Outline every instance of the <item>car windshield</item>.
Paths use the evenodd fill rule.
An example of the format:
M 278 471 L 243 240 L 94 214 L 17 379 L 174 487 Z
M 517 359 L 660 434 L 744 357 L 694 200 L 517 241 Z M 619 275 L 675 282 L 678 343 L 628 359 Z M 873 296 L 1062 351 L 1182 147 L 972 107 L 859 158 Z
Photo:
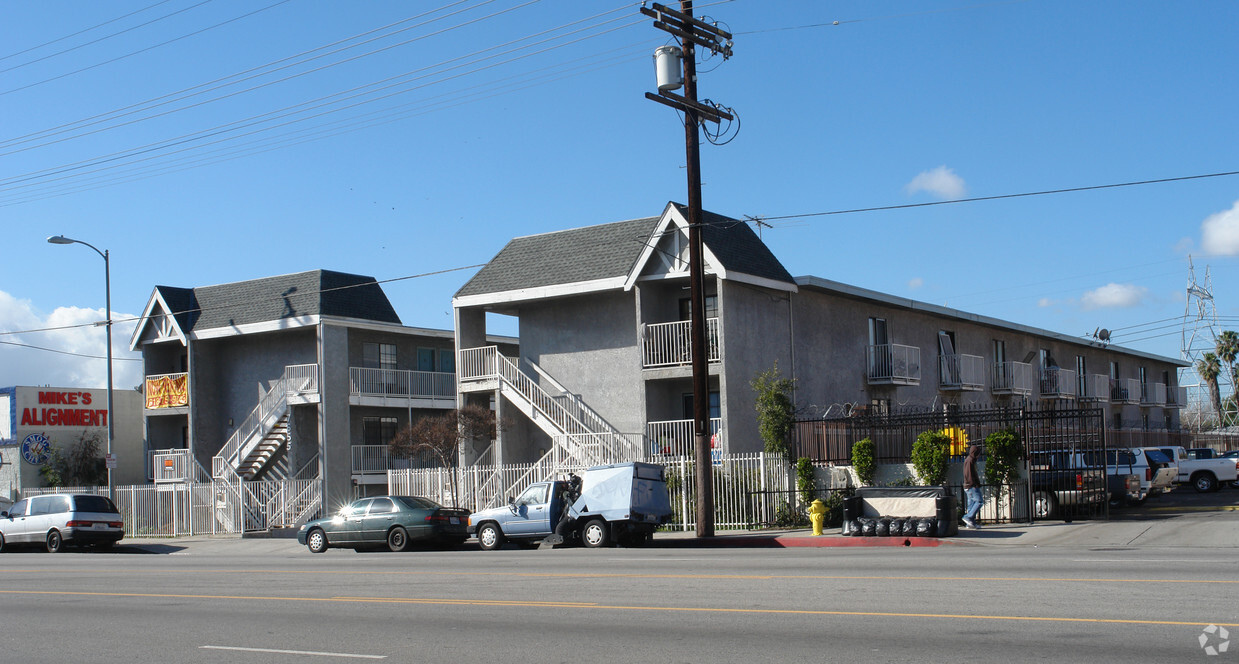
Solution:
M 118 513 L 118 509 L 109 498 L 104 496 L 86 495 L 74 496 L 75 510 L 79 512 L 110 513 Z
M 414 496 L 399 496 L 395 498 L 407 506 L 413 509 L 437 509 L 443 507 L 439 503 L 426 498 Z

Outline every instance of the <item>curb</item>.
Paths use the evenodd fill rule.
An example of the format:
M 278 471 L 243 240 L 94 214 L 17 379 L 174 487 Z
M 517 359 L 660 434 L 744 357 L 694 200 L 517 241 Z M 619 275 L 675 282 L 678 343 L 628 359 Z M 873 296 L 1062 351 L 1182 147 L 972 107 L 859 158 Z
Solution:
M 736 547 L 769 548 L 816 548 L 839 547 L 937 547 L 944 543 L 941 538 L 919 537 L 814 536 L 792 535 L 770 536 L 746 536 L 726 536 L 710 538 L 681 538 L 661 540 L 655 539 L 653 545 L 662 548 L 717 548 Z

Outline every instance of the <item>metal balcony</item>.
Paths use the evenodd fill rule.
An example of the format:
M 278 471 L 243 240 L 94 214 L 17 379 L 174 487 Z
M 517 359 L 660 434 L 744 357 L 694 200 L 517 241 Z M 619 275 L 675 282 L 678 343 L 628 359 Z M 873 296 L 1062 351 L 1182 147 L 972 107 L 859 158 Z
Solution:
M 1031 395 L 1035 384 L 1034 373 L 1031 363 L 1009 362 L 996 362 L 991 365 L 992 377 L 992 393 L 997 396 L 1007 395 L 1027 397 Z
M 984 388 L 985 366 L 985 359 L 980 356 L 960 354 L 952 355 L 939 355 L 938 360 L 940 381 L 939 388 L 945 391 L 980 391 Z
M 1111 379 L 1111 402 L 1118 404 L 1136 404 L 1140 403 L 1141 389 L 1140 382 L 1136 379 Z
M 1143 407 L 1161 406 L 1166 403 L 1167 394 L 1166 385 L 1163 383 L 1142 383 L 1140 403 Z
M 686 365 L 691 364 L 691 321 L 675 321 L 677 322 L 647 324 L 642 327 L 642 346 L 643 368 L 655 368 Z M 706 318 L 706 333 L 708 342 L 707 355 L 707 362 L 720 362 L 718 317 Z
M 1040 398 L 1048 400 L 1055 399 L 1075 399 L 1077 390 L 1076 371 L 1055 367 L 1041 368 L 1039 379 L 1039 386 Z
M 1110 380 L 1108 376 L 1103 374 L 1089 374 L 1080 378 L 1077 394 L 1078 399 L 1082 402 L 1101 403 L 1108 403 L 1111 397 Z
M 921 365 L 920 348 L 895 344 L 868 346 L 866 373 L 869 385 L 919 385 L 921 378 Z

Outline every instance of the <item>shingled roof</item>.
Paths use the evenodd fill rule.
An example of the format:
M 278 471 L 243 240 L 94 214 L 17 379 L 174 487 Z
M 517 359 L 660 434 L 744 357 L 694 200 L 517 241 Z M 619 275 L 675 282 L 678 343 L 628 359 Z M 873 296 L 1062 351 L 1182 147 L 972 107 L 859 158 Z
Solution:
M 323 270 L 312 271 L 192 289 L 162 286 L 155 287 L 173 311 L 183 332 L 318 315 L 351 318 L 397 324 L 402 324 L 386 295 L 373 277 Z
M 591 226 L 516 238 L 512 240 L 454 295 L 461 297 L 540 288 L 629 276 L 662 218 L 658 216 Z M 727 271 L 747 274 L 795 285 L 793 278 L 746 223 L 709 212 L 703 212 L 703 243 Z M 686 207 L 672 203 L 685 216 Z

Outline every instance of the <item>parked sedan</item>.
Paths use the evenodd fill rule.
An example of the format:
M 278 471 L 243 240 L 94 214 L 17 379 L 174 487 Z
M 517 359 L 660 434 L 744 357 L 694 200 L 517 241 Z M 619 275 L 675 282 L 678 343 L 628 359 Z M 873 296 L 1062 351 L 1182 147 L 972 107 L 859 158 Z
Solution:
M 393 551 L 406 551 L 415 540 L 458 547 L 467 537 L 468 510 L 445 507 L 428 498 L 409 496 L 379 496 L 359 499 L 341 509 L 335 516 L 312 521 L 302 526 L 297 535 L 298 542 L 306 545 L 312 553 L 321 553 L 330 547 L 346 547 L 358 550 L 386 546 Z

